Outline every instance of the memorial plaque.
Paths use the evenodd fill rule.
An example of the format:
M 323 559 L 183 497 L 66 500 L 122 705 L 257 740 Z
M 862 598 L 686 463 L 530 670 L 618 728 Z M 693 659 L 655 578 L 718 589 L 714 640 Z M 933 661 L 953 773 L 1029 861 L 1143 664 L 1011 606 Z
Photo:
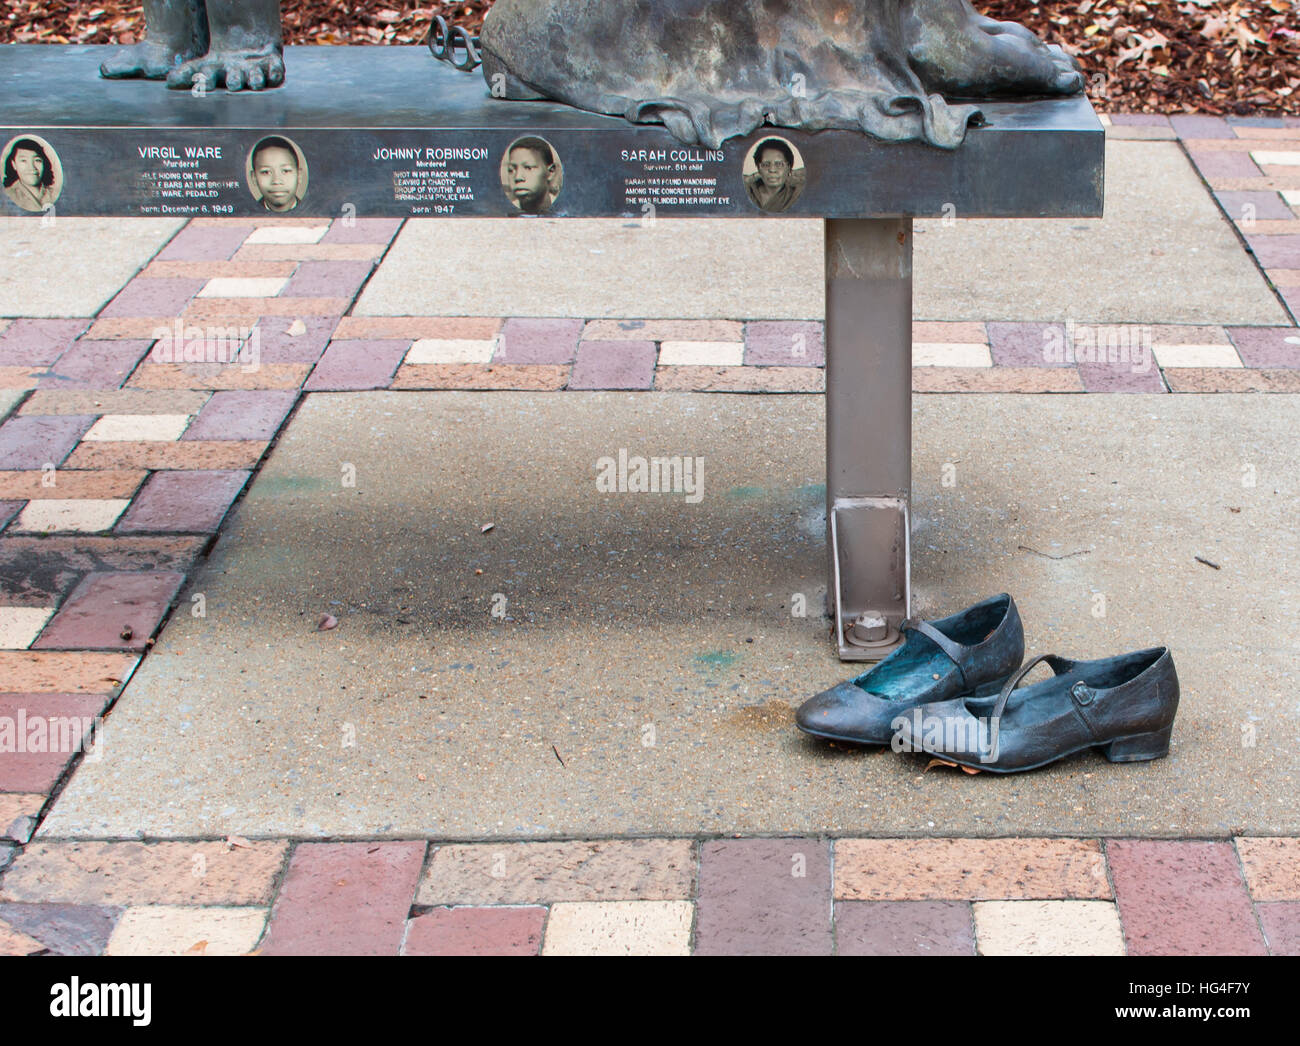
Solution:
M 104 48 L 14 44 L 0 50 L 0 158 L 48 168 L 57 181 L 4 193 L 3 213 L 78 216 L 250 216 L 269 212 L 312 217 L 645 217 L 1085 217 L 1101 215 L 1104 130 L 1085 97 L 980 103 L 987 124 L 970 129 L 957 150 L 877 140 L 849 130 L 806 132 L 774 127 L 726 141 L 719 149 L 685 145 L 660 125 L 638 125 L 545 101 L 492 99 L 482 77 L 433 60 L 423 47 L 288 47 L 286 84 L 270 92 L 167 91 L 148 81 L 104 82 L 98 74 Z M 45 162 L 17 143 L 24 139 L 41 144 Z

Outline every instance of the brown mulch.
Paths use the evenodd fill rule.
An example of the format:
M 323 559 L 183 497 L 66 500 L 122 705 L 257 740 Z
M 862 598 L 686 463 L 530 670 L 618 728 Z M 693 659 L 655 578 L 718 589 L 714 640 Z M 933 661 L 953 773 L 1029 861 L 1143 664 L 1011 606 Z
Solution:
M 976 0 L 976 6 L 992 17 L 1016 20 L 1078 57 L 1090 79 L 1089 94 L 1099 109 L 1114 112 L 1174 113 L 1187 112 L 1245 115 L 1300 114 L 1300 0 L 1186 0 L 1180 3 L 1173 0 L 1079 0 L 1073 3 L 1030 3 L 1025 0 Z
M 1300 0 L 1043 0 L 975 0 L 977 8 L 996 18 L 1018 20 L 1079 58 L 1090 78 L 1089 92 L 1098 108 L 1110 112 L 1272 114 L 1300 114 Z M 342 5 L 322 0 L 283 0 L 286 41 L 293 43 L 334 44 L 422 44 L 434 13 L 476 30 L 492 0 L 464 0 L 458 3 L 415 3 L 381 0 L 372 5 Z M 133 42 L 143 32 L 139 3 L 103 0 L 0 0 L 0 42 L 97 44 Z

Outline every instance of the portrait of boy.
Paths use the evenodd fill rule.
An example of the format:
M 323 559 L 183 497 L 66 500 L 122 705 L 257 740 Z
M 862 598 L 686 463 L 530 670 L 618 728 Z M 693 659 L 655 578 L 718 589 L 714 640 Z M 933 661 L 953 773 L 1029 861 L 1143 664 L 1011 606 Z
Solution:
M 250 155 L 250 186 L 266 210 L 279 213 L 291 211 L 296 208 L 305 194 L 306 184 L 305 162 L 301 158 L 301 153 L 290 140 L 277 136 L 269 136 L 258 142 Z

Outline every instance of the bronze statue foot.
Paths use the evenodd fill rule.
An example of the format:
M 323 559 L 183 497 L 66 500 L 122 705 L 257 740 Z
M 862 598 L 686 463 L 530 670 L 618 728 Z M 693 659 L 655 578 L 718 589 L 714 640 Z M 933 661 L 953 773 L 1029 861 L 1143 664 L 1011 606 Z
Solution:
M 155 80 L 163 79 L 182 62 L 196 58 L 200 52 L 178 53 L 170 47 L 147 40 L 121 48 L 100 65 L 100 74 L 105 78 L 141 78 Z
M 912 66 L 928 89 L 952 98 L 986 98 L 1010 96 L 1075 94 L 1084 88 L 1083 77 L 1075 60 L 1056 46 L 1050 46 L 1021 24 L 990 19 L 975 12 L 966 0 L 913 0 L 904 11 L 903 25 Z
M 189 89 L 200 76 L 208 90 L 223 87 L 232 92 L 247 90 L 257 91 L 278 86 L 284 82 L 285 72 L 283 57 L 277 50 L 265 51 L 247 51 L 243 50 L 223 51 L 214 48 L 208 54 L 177 66 L 166 77 L 168 88 Z

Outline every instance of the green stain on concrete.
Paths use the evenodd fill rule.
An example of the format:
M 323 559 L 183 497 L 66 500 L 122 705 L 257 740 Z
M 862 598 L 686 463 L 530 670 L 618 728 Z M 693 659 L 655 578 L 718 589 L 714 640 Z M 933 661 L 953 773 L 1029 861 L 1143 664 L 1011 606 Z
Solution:
M 341 480 L 337 477 L 325 477 L 309 475 L 292 475 L 288 476 L 263 474 L 255 483 L 253 493 L 264 496 L 278 496 L 335 489 L 341 487 Z
M 757 486 L 741 486 L 728 489 L 724 495 L 727 499 L 735 501 L 749 501 L 767 498 L 791 499 L 800 504 L 814 504 L 825 501 L 826 489 L 825 484 L 809 484 L 794 489 L 786 488 L 771 489 Z
M 728 668 L 734 665 L 739 659 L 739 655 L 733 651 L 725 650 L 718 650 L 696 655 L 694 660 L 699 667 L 717 669 Z

